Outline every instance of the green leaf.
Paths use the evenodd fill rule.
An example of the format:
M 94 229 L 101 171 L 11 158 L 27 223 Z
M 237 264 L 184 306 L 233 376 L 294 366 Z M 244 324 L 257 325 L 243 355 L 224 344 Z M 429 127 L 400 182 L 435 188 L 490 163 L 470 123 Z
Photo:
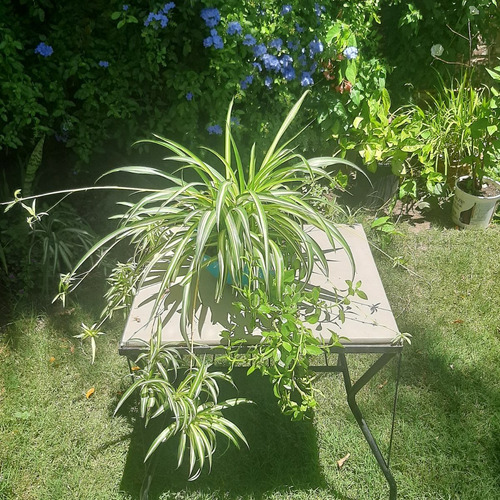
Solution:
M 308 344 L 305 348 L 307 353 L 307 354 L 316 356 L 317 355 L 321 355 L 325 352 L 321 348 L 315 345 Z

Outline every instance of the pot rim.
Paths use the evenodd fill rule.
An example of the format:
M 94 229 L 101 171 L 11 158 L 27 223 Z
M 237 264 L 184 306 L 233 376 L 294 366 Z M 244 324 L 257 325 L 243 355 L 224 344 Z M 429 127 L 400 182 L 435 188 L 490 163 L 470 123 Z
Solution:
M 486 176 L 483 177 L 483 179 L 487 179 L 489 181 L 493 184 L 496 185 L 499 191 L 499 194 L 492 196 L 484 196 L 472 194 L 467 192 L 460 188 L 458 184 L 462 181 L 466 179 L 470 179 L 473 177 L 470 175 L 466 175 L 459 177 L 456 181 L 455 185 L 455 189 L 460 191 L 465 194 L 477 198 L 487 200 L 495 200 L 500 199 L 500 182 Z

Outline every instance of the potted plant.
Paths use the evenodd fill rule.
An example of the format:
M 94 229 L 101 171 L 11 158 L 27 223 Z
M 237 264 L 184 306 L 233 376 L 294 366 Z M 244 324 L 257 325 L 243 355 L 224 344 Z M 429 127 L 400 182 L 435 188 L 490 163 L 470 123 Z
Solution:
M 268 291 L 273 282 L 279 299 L 283 294 L 285 271 L 294 266 L 303 283 L 307 283 L 316 261 L 326 270 L 326 261 L 322 251 L 303 227 L 306 223 L 324 231 L 333 247 L 340 245 L 348 250 L 346 242 L 333 223 L 314 207 L 315 197 L 303 188 L 315 180 L 323 178 L 333 181 L 326 167 L 342 164 L 357 168 L 353 163 L 334 157 L 322 157 L 307 159 L 288 146 L 296 136 L 280 145 L 281 139 L 297 114 L 306 96 L 306 91 L 291 110 L 259 165 L 254 143 L 251 149 L 248 162 L 244 163 L 231 131 L 232 102 L 227 114 L 223 155 L 206 148 L 220 164 L 222 171 L 178 143 L 162 137 L 144 141 L 164 147 L 172 154 L 164 159 L 171 164 L 181 164 L 176 176 L 157 169 L 137 166 L 117 168 L 105 174 L 126 173 L 153 178 L 158 188 L 137 188 L 138 201 L 122 203 L 128 210 L 119 216 L 119 226 L 90 249 L 64 279 L 61 288 L 62 295 L 76 288 L 85 276 L 82 270 L 88 260 L 100 252 L 100 260 L 118 243 L 128 240 L 132 243 L 133 255 L 120 276 L 127 274 L 128 288 L 123 286 L 123 279 L 117 278 L 120 287 L 109 292 L 112 297 L 106 315 L 127 303 L 125 297 L 144 282 L 155 269 L 162 266 L 161 284 L 152 315 L 157 314 L 166 291 L 180 276 L 183 289 L 181 329 L 186 339 L 189 319 L 196 305 L 198 284 L 202 271 L 215 263 L 219 270 L 214 292 L 216 301 L 224 294 L 229 275 L 236 288 L 242 288 L 250 275 L 262 276 L 261 285 Z M 192 177 L 193 172 L 199 179 L 185 182 L 184 177 Z
M 218 265 L 218 275 L 212 290 L 216 301 L 225 293 L 236 293 L 249 314 L 265 328 L 272 342 L 254 350 L 253 367 L 257 368 L 256 360 L 261 360 L 259 369 L 284 346 L 289 349 L 289 364 L 282 369 L 264 368 L 263 373 L 270 376 L 283 409 L 295 419 L 301 418 L 315 403 L 311 394 L 311 375 L 307 358 L 322 352 L 320 344 L 300 316 L 299 305 L 306 302 L 313 311 L 306 317 L 311 324 L 321 304 L 319 292 L 305 288 L 316 264 L 327 274 L 328 265 L 323 252 L 304 226 L 312 226 L 324 232 L 332 248 L 344 247 L 354 267 L 348 245 L 336 226 L 317 208 L 319 199 L 309 189 L 314 181 L 323 179 L 334 182 L 327 169 L 340 164 L 357 168 L 353 163 L 334 157 L 306 158 L 289 146 L 299 134 L 282 143 L 282 139 L 306 98 L 307 91 L 292 108 L 260 162 L 254 144 L 245 163 L 231 131 L 232 102 L 227 113 L 223 154 L 205 148 L 205 156 L 211 155 L 219 163 L 218 167 L 176 142 L 159 136 L 147 141 L 165 148 L 170 153 L 165 159 L 169 165 L 180 165 L 174 174 L 153 168 L 137 166 L 117 168 L 105 174 L 130 174 L 153 179 L 154 187 L 107 187 L 132 192 L 132 197 L 120 203 L 126 211 L 113 217 L 119 221 L 117 229 L 106 235 L 83 256 L 70 273 L 61 278 L 59 298 L 64 301 L 67 294 L 78 287 L 92 269 L 105 259 L 116 246 L 121 244 L 132 254 L 126 263 L 117 262 L 108 278 L 109 287 L 105 297 L 107 303 L 99 322 L 90 326 L 82 325 L 81 340 L 90 340 L 94 358 L 96 337 L 101 336 L 103 323 L 119 309 L 127 312 L 138 289 L 154 274 L 160 283 L 149 320 L 154 333 L 132 374 L 134 382 L 124 394 L 119 406 L 137 389 L 141 399 L 141 414 L 146 422 L 161 415 L 169 421 L 148 450 L 147 460 L 161 443 L 176 435 L 179 439 L 178 458 L 180 464 L 189 448 L 189 474 L 197 476 L 206 464 L 210 465 L 218 434 L 222 434 L 236 445 L 245 439 L 239 429 L 221 414 L 226 409 L 248 401 L 241 398 L 218 402 L 218 381 L 231 381 L 230 377 L 211 370 L 207 363 L 196 355 L 188 332 L 197 304 L 200 279 L 206 279 L 209 266 Z M 185 351 L 179 352 L 161 344 L 162 323 L 160 317 L 164 298 L 173 284 L 181 284 L 183 288 L 180 329 L 186 342 Z M 154 469 L 151 465 L 144 483 L 145 499 Z M 352 289 L 347 295 L 363 296 L 357 283 Z M 18 195 L 9 206 L 27 201 Z M 236 356 L 234 345 L 230 345 L 229 358 Z M 267 307 L 255 309 L 255 298 Z M 37 222 L 43 214 L 29 213 Z M 289 336 L 293 325 L 294 337 L 287 340 L 283 335 Z M 299 402 L 290 397 L 291 391 L 298 395 Z M 226 286 L 229 275 L 233 286 Z M 100 187 L 72 190 L 103 189 Z
M 462 176 L 457 179 L 452 211 L 453 222 L 462 228 L 473 227 L 483 228 L 488 226 L 495 212 L 496 205 L 500 199 L 500 183 L 485 175 L 500 163 L 500 102 L 498 90 L 493 87 L 483 89 L 483 93 L 488 94 L 482 97 L 478 115 L 469 127 L 471 141 L 470 154 L 465 157 L 462 162 L 468 169 L 467 175 Z M 487 70 L 495 81 L 500 81 L 500 65 L 493 70 Z
M 470 73 L 464 73 L 462 78 L 447 86 L 441 77 L 439 91 L 434 95 L 429 94 L 430 100 L 427 106 L 414 106 L 415 112 L 421 123 L 421 128 L 417 138 L 421 145 L 417 155 L 425 171 L 438 175 L 450 186 L 455 185 L 455 192 L 452 215 L 453 222 L 461 227 L 486 227 L 491 220 L 500 190 L 497 182 L 484 175 L 498 156 L 498 105 L 496 88 L 474 88 Z M 491 76 L 498 80 L 498 71 L 490 71 Z

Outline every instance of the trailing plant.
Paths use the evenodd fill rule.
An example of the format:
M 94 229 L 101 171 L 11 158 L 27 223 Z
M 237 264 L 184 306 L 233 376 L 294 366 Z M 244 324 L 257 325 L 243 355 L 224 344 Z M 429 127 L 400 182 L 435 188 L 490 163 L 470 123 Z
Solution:
M 244 439 L 239 429 L 222 415 L 223 410 L 247 401 L 236 398 L 218 403 L 218 381 L 231 381 L 230 376 L 209 370 L 210 364 L 195 355 L 190 329 L 197 306 L 199 282 L 206 269 L 213 264 L 218 263 L 219 273 L 213 293 L 216 300 L 222 298 L 229 277 L 242 300 L 248 300 L 248 315 L 255 315 L 255 326 L 260 323 L 265 341 L 255 353 L 260 360 L 272 358 L 276 363 L 265 369 L 259 362 L 259 369 L 270 376 L 284 411 L 299 419 L 314 405 L 309 357 L 324 352 L 327 346 L 314 337 L 308 325 L 318 321 L 320 310 L 319 290 L 308 291 L 307 286 L 313 271 L 328 272 L 328 264 L 323 251 L 304 226 L 309 225 L 324 232 L 331 248 L 342 247 L 353 265 L 351 250 L 336 226 L 314 206 L 320 201 L 308 188 L 316 181 L 336 182 L 330 170 L 340 166 L 358 167 L 348 161 L 333 157 L 304 158 L 291 144 L 301 132 L 288 139 L 283 139 L 307 95 L 307 90 L 291 109 L 267 150 L 260 156 L 254 143 L 245 162 L 232 132 L 232 101 L 227 112 L 222 153 L 204 147 L 199 155 L 175 141 L 158 136 L 145 142 L 161 146 L 170 154 L 164 159 L 178 170 L 172 174 L 154 168 L 135 166 L 117 168 L 105 174 L 126 173 L 153 180 L 155 187 L 107 187 L 134 192 L 131 199 L 119 203 L 126 211 L 111 218 L 118 219 L 118 228 L 105 236 L 88 250 L 70 272 L 61 277 L 58 297 L 63 301 L 118 244 L 127 243 L 133 255 L 125 264 L 118 262 L 108 280 L 107 304 L 100 321 L 89 327 L 83 324 L 82 340 L 90 339 L 93 361 L 96 341 L 107 318 L 120 309 L 127 310 L 136 290 L 153 276 L 158 277 L 159 285 L 148 321 L 155 333 L 145 353 L 140 356 L 132 385 L 125 393 L 117 408 L 138 388 L 141 399 L 141 414 L 147 422 L 162 415 L 172 418 L 153 442 L 146 456 L 146 461 L 162 443 L 175 435 L 179 436 L 178 460 L 180 465 L 189 447 L 190 475 L 197 478 L 207 459 L 210 466 L 219 433 L 235 444 Z M 165 297 L 174 283 L 182 286 L 180 330 L 185 340 L 189 364 L 178 363 L 184 377 L 176 378 L 177 355 L 160 345 L 162 324 L 160 319 Z M 39 223 L 49 216 L 36 211 L 36 197 L 25 199 L 17 196 L 7 207 L 20 204 L 30 212 L 31 221 Z M 348 283 L 348 295 L 363 296 L 358 284 Z M 348 298 L 339 296 L 337 307 L 340 320 Z M 303 307 L 311 309 L 304 319 L 299 315 Z M 58 192 L 64 195 L 88 188 Z M 206 157 L 217 160 L 215 167 Z M 332 333 L 334 345 L 339 342 Z M 256 308 L 256 300 L 264 305 Z
M 251 403 L 251 401 L 241 398 L 219 401 L 219 382 L 223 381 L 234 385 L 229 374 L 217 371 L 210 371 L 211 366 L 205 359 L 192 355 L 188 355 L 187 364 L 180 351 L 169 346 L 161 345 L 161 321 L 158 321 L 158 327 L 152 336 L 146 351 L 139 356 L 136 361 L 137 368 L 131 375 L 133 382 L 124 393 L 115 410 L 115 415 L 128 398 L 137 390 L 140 394 L 140 414 L 147 426 L 150 420 L 164 416 L 164 427 L 149 447 L 144 460 L 148 461 L 159 445 L 176 436 L 179 440 L 177 452 L 178 467 L 182 466 L 185 456 L 189 451 L 189 475 L 191 480 L 196 479 L 207 464 L 211 468 L 219 433 L 239 448 L 239 440 L 249 446 L 239 427 L 222 415 L 224 410 L 242 404 Z
M 330 338 L 317 338 L 311 328 L 325 317 L 336 318 L 341 322 L 345 321 L 345 309 L 349 307 L 351 296 L 366 297 L 360 288 L 360 283 L 347 282 L 346 292 L 337 295 L 328 305 L 320 296 L 320 287 L 303 289 L 296 280 L 294 270 L 287 270 L 284 278 L 285 286 L 283 295 L 279 297 L 276 293 L 267 293 L 264 288 L 255 285 L 255 280 L 250 279 L 248 286 L 241 290 L 244 300 L 234 304 L 239 311 L 251 318 L 252 328 L 256 328 L 261 338 L 257 344 L 251 344 L 246 340 L 236 337 L 230 329 L 221 334 L 226 341 L 225 356 L 230 363 L 231 369 L 240 364 L 249 365 L 247 375 L 256 370 L 269 377 L 283 413 L 291 416 L 294 421 L 310 417 L 310 411 L 317 405 L 312 384 L 315 375 L 310 366 L 310 357 L 328 354 L 331 347 L 341 347 L 340 339 L 335 332 L 330 331 Z

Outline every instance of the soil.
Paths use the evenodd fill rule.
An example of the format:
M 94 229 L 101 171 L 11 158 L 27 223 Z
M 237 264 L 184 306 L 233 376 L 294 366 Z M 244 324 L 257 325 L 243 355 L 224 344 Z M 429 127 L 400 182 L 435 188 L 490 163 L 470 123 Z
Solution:
M 484 177 L 481 191 L 478 193 L 471 193 L 479 196 L 488 198 L 495 197 L 500 195 L 500 186 L 498 183 Z M 469 179 L 464 180 L 457 183 L 458 187 L 463 191 L 469 193 L 468 184 Z

